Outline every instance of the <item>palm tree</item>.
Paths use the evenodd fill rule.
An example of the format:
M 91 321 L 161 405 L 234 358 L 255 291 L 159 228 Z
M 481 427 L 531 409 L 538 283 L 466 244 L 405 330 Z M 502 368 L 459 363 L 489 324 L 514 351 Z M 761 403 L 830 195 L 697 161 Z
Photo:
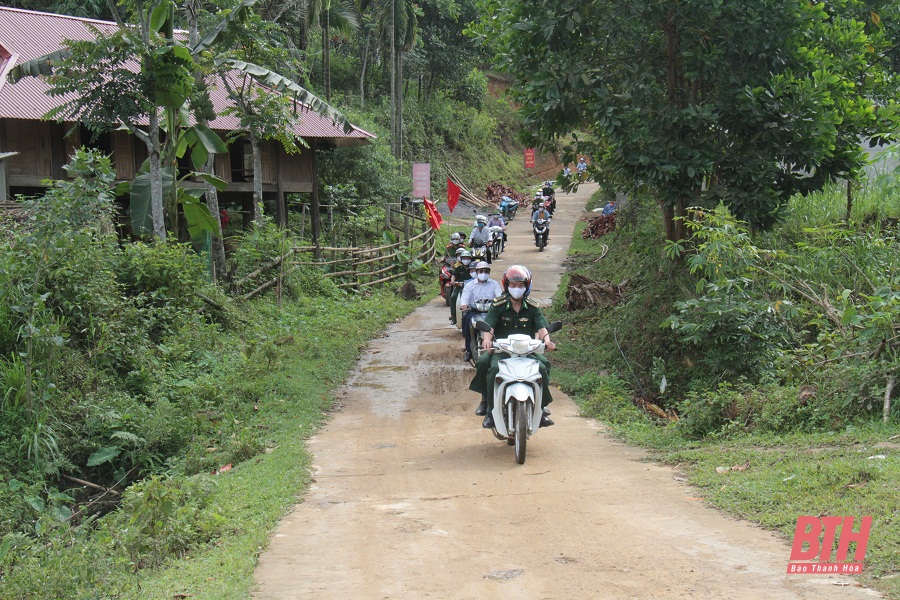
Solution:
M 322 70 L 326 101 L 330 100 L 331 84 L 331 70 L 330 59 L 331 33 L 332 29 L 347 38 L 360 28 L 360 20 L 355 6 L 351 0 L 307 0 L 307 22 L 311 28 L 316 24 L 321 31 L 322 39 Z
M 402 107 L 403 53 L 411 50 L 416 42 L 418 9 L 411 0 L 360 0 L 360 11 L 371 9 L 376 21 L 376 33 L 383 49 L 390 56 L 391 66 L 390 102 L 391 106 L 391 135 L 392 153 L 396 158 L 400 157 L 402 145 Z

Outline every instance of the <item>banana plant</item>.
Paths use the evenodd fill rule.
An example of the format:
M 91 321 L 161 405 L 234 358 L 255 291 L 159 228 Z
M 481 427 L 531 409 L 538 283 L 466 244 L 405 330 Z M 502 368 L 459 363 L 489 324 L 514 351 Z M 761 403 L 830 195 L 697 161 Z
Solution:
M 147 3 L 142 0 L 132 0 L 133 27 L 121 27 L 108 34 L 89 24 L 95 40 L 68 40 L 67 47 L 17 66 L 8 77 L 13 84 L 25 77 L 48 77 L 51 95 L 67 98 L 47 114 L 48 118 L 81 122 L 96 132 L 123 126 L 148 146 L 148 160 L 130 186 L 121 186 L 122 190 L 129 189 L 132 195 L 135 231 L 152 233 L 159 239 L 165 240 L 167 220 L 170 227 L 177 223 L 177 205 L 189 207 L 185 214 L 189 229 L 219 231 L 210 224 L 217 219 L 193 203 L 195 192 L 178 193 L 186 179 L 177 177 L 177 159 L 189 151 L 195 168 L 214 154 L 228 151 L 223 141 L 205 124 L 189 125 L 189 111 L 198 106 L 211 107 L 208 90 L 198 84 L 195 74 L 203 70 L 204 57 L 209 56 L 214 46 L 229 42 L 221 35 L 231 28 L 243 26 L 255 0 L 242 0 L 192 46 L 174 33 L 175 1 L 163 0 Z M 234 70 L 253 78 L 261 84 L 293 98 L 351 132 L 353 127 L 344 115 L 296 83 L 266 68 L 249 62 L 230 59 L 215 59 L 213 68 Z M 211 182 L 208 175 L 195 172 L 187 175 Z M 213 177 L 217 188 L 225 183 Z M 142 67 L 139 71 L 133 68 L 135 62 Z

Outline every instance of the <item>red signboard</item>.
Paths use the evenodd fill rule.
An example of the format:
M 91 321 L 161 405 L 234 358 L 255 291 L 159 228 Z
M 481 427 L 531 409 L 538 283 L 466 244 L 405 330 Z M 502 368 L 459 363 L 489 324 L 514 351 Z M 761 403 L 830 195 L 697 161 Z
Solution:
M 413 190 L 412 196 L 416 198 L 431 198 L 430 181 L 430 163 L 413 163 L 412 168 Z
M 525 148 L 524 151 L 524 168 L 535 168 L 535 148 Z

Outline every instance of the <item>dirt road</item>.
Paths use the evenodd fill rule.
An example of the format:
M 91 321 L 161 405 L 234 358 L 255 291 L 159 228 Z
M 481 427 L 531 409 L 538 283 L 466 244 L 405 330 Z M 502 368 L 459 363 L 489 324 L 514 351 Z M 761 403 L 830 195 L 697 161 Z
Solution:
M 673 469 L 644 461 L 643 451 L 613 441 L 599 422 L 578 417 L 575 405 L 562 392 L 554 390 L 553 427 L 539 430 L 529 441 L 526 464 L 516 465 L 512 448 L 496 440 L 473 412 L 480 398 L 466 388 L 474 370 L 462 361 L 462 341 L 457 329 L 448 325 L 446 308 L 439 296 L 372 342 L 330 423 L 310 441 L 316 479 L 299 506 L 281 522 L 256 570 L 257 599 L 449 599 L 694 598 L 773 599 L 872 598 L 876 593 L 850 585 L 846 577 L 785 575 L 790 547 L 775 536 L 705 507 L 696 490 L 676 480 Z M 574 195 L 560 195 L 549 247 L 541 254 L 532 244 L 526 213 L 512 222 L 509 249 L 493 267 L 497 280 L 507 264 L 522 263 L 534 270 L 536 299 L 549 299 L 559 282 L 568 239 L 593 186 Z

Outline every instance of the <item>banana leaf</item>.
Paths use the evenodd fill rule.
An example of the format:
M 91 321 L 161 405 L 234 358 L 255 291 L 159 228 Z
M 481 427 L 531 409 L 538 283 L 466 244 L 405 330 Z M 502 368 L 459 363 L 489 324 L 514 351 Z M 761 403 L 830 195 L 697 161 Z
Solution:
M 11 70 L 7 77 L 8 81 L 13 84 L 26 77 L 50 76 L 53 72 L 53 65 L 71 56 L 71 51 L 65 48 L 55 52 L 36 58 L 18 65 Z
M 354 132 L 354 127 L 342 113 L 301 86 L 289 79 L 271 70 L 252 63 L 233 59 L 221 58 L 215 60 L 216 66 L 224 66 L 249 75 L 261 84 L 282 93 L 288 94 L 301 103 L 306 105 L 313 111 L 327 118 L 331 119 L 333 123 L 341 125 L 346 134 Z

